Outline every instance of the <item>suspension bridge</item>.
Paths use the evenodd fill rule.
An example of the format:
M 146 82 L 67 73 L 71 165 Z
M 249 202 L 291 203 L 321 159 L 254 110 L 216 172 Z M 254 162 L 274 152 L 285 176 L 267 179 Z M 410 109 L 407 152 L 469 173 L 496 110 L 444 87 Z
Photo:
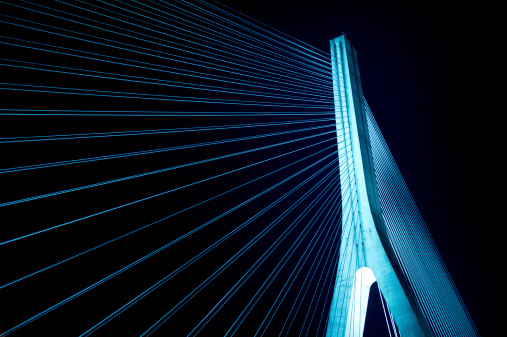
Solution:
M 407 188 L 363 94 L 355 51 L 344 35 L 332 40 L 328 54 L 214 1 L 182 1 L 52 1 L 0 1 L 2 93 L 0 144 L 3 156 L 0 178 L 2 183 L 0 248 L 2 256 L 0 288 L 3 309 L 0 325 L 1 336 L 59 335 L 64 336 L 116 335 L 225 336 L 363 336 L 371 285 L 376 282 L 388 336 L 479 336 L 477 330 Z

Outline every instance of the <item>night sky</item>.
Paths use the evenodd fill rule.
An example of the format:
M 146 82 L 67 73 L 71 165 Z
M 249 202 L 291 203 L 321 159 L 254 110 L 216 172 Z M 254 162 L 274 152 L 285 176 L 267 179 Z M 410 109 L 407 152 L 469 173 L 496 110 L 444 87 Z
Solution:
M 222 0 L 224 4 L 328 53 L 329 40 L 344 32 L 357 50 L 364 95 L 454 281 L 482 336 L 495 335 L 491 315 L 496 309 L 499 282 L 487 278 L 500 264 L 500 235 L 504 222 L 500 216 L 502 197 L 501 160 L 496 157 L 506 152 L 501 148 L 500 87 L 497 80 L 494 7 L 445 6 L 438 2 L 367 2 L 275 0 Z M 47 235 L 2 249 L 1 255 L 15 257 L 2 261 L 3 283 L 27 273 L 18 266 L 33 270 L 121 234 L 195 202 L 246 181 L 247 173 L 189 190 L 146 206 L 137 205 L 117 218 L 111 215 Z M 2 227 L 2 234 L 10 238 L 123 203 L 227 170 L 243 163 L 229 160 L 221 165 L 207 164 L 163 179 L 129 183 L 117 190 L 86 191 L 75 197 L 57 197 L 58 202 L 45 201 L 3 209 L 2 217 L 8 225 Z M 14 286 L 5 303 L 10 303 L 13 317 L 0 322 L 0 331 L 9 328 L 22 317 L 36 313 L 55 301 L 51 291 L 39 291 L 40 287 L 70 293 L 76 291 L 165 242 L 165 235 L 180 235 L 177 220 L 165 227 L 95 255 L 32 282 Z M 2 202 L 117 177 L 119 171 L 124 175 L 189 161 L 190 155 L 197 158 L 243 150 L 242 146 L 233 144 L 209 153 L 204 150 L 138 160 L 130 159 L 107 165 L 87 165 L 1 177 Z M 212 140 L 215 134 L 160 137 L 145 139 L 80 142 L 49 147 L 33 143 L 30 148 L 20 145 L 2 146 L 6 167 L 138 150 Z M 216 119 L 130 119 L 103 118 L 99 120 L 56 117 L 2 117 L 0 128 L 3 136 L 97 132 L 215 125 Z M 182 103 L 154 102 L 93 97 L 2 91 L 2 106 L 8 108 L 31 108 L 111 110 L 173 110 L 188 108 Z M 92 304 L 73 303 L 79 315 L 88 308 L 95 316 L 83 316 L 88 327 L 164 274 L 164 270 L 147 265 L 140 272 L 142 276 L 124 276 L 125 289 L 114 286 L 91 295 L 90 303 L 102 303 L 102 296 L 110 291 L 114 300 L 97 308 Z M 166 93 L 136 84 L 120 83 L 78 78 L 67 75 L 49 76 L 31 71 L 4 67 L 4 81 L 137 92 Z M 0 50 L 2 57 L 122 73 L 123 68 L 9 47 Z M 173 287 L 194 287 L 186 281 L 205 274 L 198 267 L 156 299 L 157 304 L 124 316 L 116 326 L 125 324 L 125 331 L 132 333 L 127 323 L 160 316 L 167 305 L 164 298 L 173 296 Z M 23 30 L 5 24 L 2 29 L 7 35 L 101 52 L 105 49 Z M 204 244 L 223 235 L 210 230 L 177 253 L 157 260 L 174 268 L 198 251 L 200 239 Z M 245 196 L 239 193 L 222 204 L 214 204 L 179 221 L 198 224 Z M 217 254 L 222 258 L 248 240 L 251 233 Z M 220 134 L 221 139 L 244 136 L 254 131 L 229 130 Z M 260 207 L 261 201 L 233 219 L 241 222 Z M 31 15 L 3 4 L 0 13 Z M 251 188 L 251 194 L 283 178 L 281 174 L 268 182 Z M 241 274 L 253 257 L 247 257 L 247 263 L 232 271 L 231 280 Z M 255 122 L 259 119 L 224 119 L 223 124 Z M 157 73 L 136 70 L 129 74 L 158 77 Z M 40 323 L 50 330 L 62 317 Z M 211 272 L 217 263 L 210 258 L 202 264 Z M 63 313 L 63 320 L 77 318 L 70 310 Z M 24 302 L 33 299 L 37 299 L 25 314 Z M 374 297 L 372 306 L 380 313 L 379 297 Z M 265 167 L 251 174 L 268 173 L 271 167 Z M 244 162 L 259 160 L 264 157 L 253 155 Z M 190 106 L 189 111 L 202 111 L 202 106 Z M 123 51 L 113 51 L 111 55 L 124 57 Z M 367 336 L 376 336 L 370 325 Z M 65 28 L 74 29 L 78 25 L 68 24 Z M 206 105 L 207 112 L 218 108 Z M 215 303 L 212 298 L 201 303 Z M 251 256 L 262 253 L 262 247 Z M 237 224 L 232 221 L 223 228 Z

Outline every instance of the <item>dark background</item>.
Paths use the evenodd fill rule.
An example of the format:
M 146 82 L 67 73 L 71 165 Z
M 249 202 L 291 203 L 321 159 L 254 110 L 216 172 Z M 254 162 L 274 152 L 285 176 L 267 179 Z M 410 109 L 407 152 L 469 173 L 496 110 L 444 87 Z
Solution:
M 232 7 L 324 51 L 328 51 L 328 40 L 345 32 L 357 50 L 364 94 L 422 215 L 451 274 L 479 330 L 485 337 L 495 332 L 491 317 L 496 310 L 498 288 L 492 284 L 491 275 L 495 275 L 500 255 L 500 239 L 495 233 L 502 230 L 504 222 L 501 216 L 503 173 L 502 165 L 503 140 L 499 125 L 503 113 L 499 101 L 501 96 L 497 53 L 499 46 L 495 36 L 498 31 L 498 8 L 488 3 L 475 4 L 429 1 L 415 2 L 275 1 L 223 1 Z
M 327 52 L 330 40 L 344 32 L 357 50 L 364 94 L 422 215 L 478 329 L 483 336 L 494 335 L 492 314 L 496 309 L 498 283 L 490 281 L 500 261 L 500 235 L 503 225 L 500 216 L 502 196 L 501 122 L 499 70 L 496 65 L 495 13 L 498 9 L 483 4 L 472 7 L 462 4 L 454 6 L 433 2 L 411 3 L 347 3 L 339 1 L 286 1 L 282 0 L 224 1 L 224 4 Z M 122 214 L 119 219 L 111 215 L 34 239 L 1 251 L 3 256 L 16 257 L 4 260 L 2 268 L 19 276 L 26 272 L 16 269 L 21 265 L 29 270 L 47 265 L 47 261 L 55 261 L 156 219 L 170 211 L 177 210 L 217 193 L 217 186 L 224 188 L 243 182 L 248 174 L 239 175 L 190 190 L 148 206 L 140 205 Z M 8 225 L 2 228 L 8 238 L 76 218 L 167 189 L 212 173 L 220 173 L 242 163 L 231 160 L 220 165 L 208 165 L 161 178 L 129 183 L 116 190 L 101 189 L 67 197 L 9 208 L 2 215 Z M 126 242 L 47 276 L 15 287 L 4 303 L 13 303 L 12 312 L 35 314 L 55 302 L 53 288 L 62 289 L 62 294 L 72 293 L 138 257 L 164 242 L 167 229 L 155 229 L 149 233 Z M 9 200 L 117 177 L 119 172 L 126 175 L 170 164 L 188 162 L 189 158 L 210 155 L 205 149 L 183 154 L 139 160 L 123 160 L 115 164 L 77 166 L 2 178 L 2 202 Z M 33 118 L 6 117 L 2 119 L 2 134 L 6 136 L 178 127 L 217 124 L 216 119 L 125 119 Z M 113 153 L 201 141 L 192 134 L 188 137 L 161 137 L 139 140 L 83 143 L 79 142 L 52 147 L 36 144 L 28 150 L 23 146 L 2 146 L 6 167 Z M 3 108 L 71 108 L 101 110 L 168 110 L 166 103 L 143 101 L 12 92 L 2 91 Z M 67 314 L 73 319 L 72 308 L 79 313 L 91 308 L 94 316 L 83 316 L 87 327 L 152 283 L 142 277 L 149 272 L 153 280 L 160 278 L 166 270 L 153 267 L 155 261 L 140 271 L 142 276 L 124 275 L 125 289 L 115 285 L 91 295 L 90 303 L 100 302 L 102 312 L 87 302 L 75 302 Z M 121 83 L 113 88 L 108 82 L 62 75 L 52 76 L 11 68 L 3 68 L 5 79 L 24 83 L 148 92 L 153 94 L 152 88 Z M 125 69 L 11 48 L 4 48 L 2 57 L 121 73 Z M 78 48 L 82 44 L 6 26 L 1 30 L 8 35 Z M 202 223 L 211 214 L 227 209 L 236 200 L 234 196 L 219 206 L 212 206 L 187 218 L 169 223 L 172 235 L 178 235 L 177 222 Z M 181 251 L 180 262 L 195 253 L 194 248 L 216 239 L 221 234 L 209 232 Z M 202 273 L 197 267 L 175 285 L 191 288 L 196 285 L 186 283 Z M 254 213 L 254 206 L 229 223 L 225 222 L 224 229 Z M 242 150 L 240 145 L 216 149 L 215 155 Z M 130 317 L 142 321 L 142 307 L 119 322 L 129 323 Z M 238 130 L 220 134 L 223 139 L 242 136 L 246 133 Z M 224 119 L 223 124 L 254 122 L 258 119 Z M 50 328 L 63 318 L 56 316 L 42 325 Z M 183 103 L 170 104 L 169 110 L 188 109 Z M 103 301 L 101 297 L 109 292 L 117 298 L 111 302 Z M 17 320 L 7 318 L 0 329 L 7 329 Z M 211 258 L 202 265 L 211 271 L 215 267 Z M 180 263 L 169 252 L 166 257 L 176 266 Z M 105 52 L 102 47 L 82 47 L 95 52 Z M 3 13 L 19 14 L 11 7 L 5 6 Z M 165 296 L 158 296 L 161 308 L 165 308 Z M 135 75 L 158 76 L 154 73 L 134 72 Z M 36 299 L 25 313 L 24 303 Z M 259 160 L 261 156 L 253 155 L 244 162 Z M 143 315 L 152 321 L 152 312 L 148 310 Z M 124 56 L 124 52 L 107 50 L 117 56 Z M 267 184 L 254 187 L 250 192 L 261 190 Z M 214 139 L 215 135 L 204 135 L 201 140 Z M 65 24 L 64 28 L 75 29 L 77 25 Z M 153 315 L 158 317 L 165 311 L 161 309 Z M 228 256 L 229 251 L 223 251 L 219 257 Z M 214 303 L 213 298 L 199 303 Z M 202 105 L 189 110 L 201 111 Z M 270 171 L 266 167 L 254 173 Z M 13 278 L 5 272 L 6 281 Z M 164 295 L 171 296 L 172 287 Z M 206 105 L 207 111 L 217 108 Z M 25 294 L 21 301 L 15 296 Z M 149 310 L 157 311 L 157 304 Z

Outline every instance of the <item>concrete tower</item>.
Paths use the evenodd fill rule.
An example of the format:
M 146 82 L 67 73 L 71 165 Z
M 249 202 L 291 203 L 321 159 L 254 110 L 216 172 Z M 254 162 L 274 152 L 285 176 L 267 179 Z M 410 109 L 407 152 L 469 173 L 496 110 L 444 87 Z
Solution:
M 407 280 L 404 276 L 388 237 L 380 206 L 379 195 L 374 171 L 370 140 L 368 134 L 366 117 L 356 51 L 344 35 L 330 41 L 331 51 L 334 97 L 340 171 L 342 202 L 342 237 L 340 247 L 340 256 L 327 330 L 327 337 L 359 336 L 363 335 L 370 285 L 376 280 L 402 336 L 433 336 L 425 317 Z

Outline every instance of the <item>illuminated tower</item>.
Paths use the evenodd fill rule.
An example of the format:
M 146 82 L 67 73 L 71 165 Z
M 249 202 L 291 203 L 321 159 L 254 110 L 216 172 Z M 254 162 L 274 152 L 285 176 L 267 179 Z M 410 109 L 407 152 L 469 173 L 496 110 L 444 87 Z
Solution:
M 342 204 L 342 237 L 339 252 L 340 256 L 327 330 L 327 337 L 362 336 L 363 332 L 370 286 L 376 280 L 402 336 L 433 336 L 425 317 L 409 284 L 402 271 L 388 237 L 380 206 L 379 194 L 373 164 L 373 160 L 356 52 L 344 35 L 330 41 L 332 65 L 335 111 L 340 169 Z

